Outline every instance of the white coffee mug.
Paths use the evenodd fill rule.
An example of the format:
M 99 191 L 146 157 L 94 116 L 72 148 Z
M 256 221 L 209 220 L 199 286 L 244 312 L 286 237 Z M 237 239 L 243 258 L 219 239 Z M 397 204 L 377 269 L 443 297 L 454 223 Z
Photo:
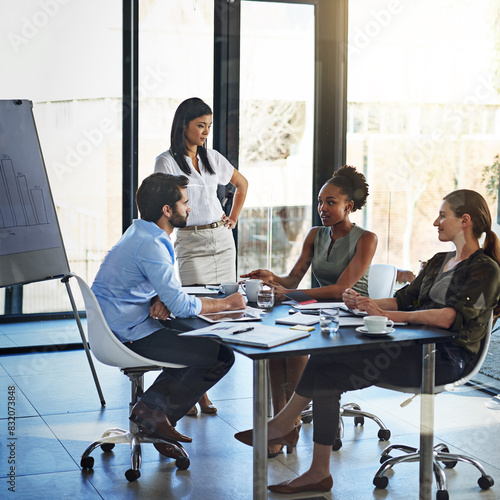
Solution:
M 233 294 L 237 292 L 239 288 L 239 284 L 236 282 L 222 282 L 219 287 L 220 292 L 227 296 Z
M 253 302 L 257 302 L 258 294 L 258 293 L 262 287 L 263 280 L 259 279 L 249 279 L 245 281 L 244 286 L 245 288 L 248 301 Z
M 363 319 L 364 325 L 369 333 L 381 333 L 385 331 L 387 327 L 394 327 L 394 322 L 386 317 L 382 316 L 365 316 Z

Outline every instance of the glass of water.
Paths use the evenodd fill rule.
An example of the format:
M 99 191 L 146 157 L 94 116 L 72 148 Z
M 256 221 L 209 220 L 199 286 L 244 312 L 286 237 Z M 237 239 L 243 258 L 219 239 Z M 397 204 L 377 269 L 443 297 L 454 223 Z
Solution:
M 334 334 L 338 332 L 339 328 L 339 316 L 340 316 L 338 308 L 329 308 L 325 309 L 320 309 L 320 316 L 319 314 L 320 322 L 320 326 L 322 333 L 329 334 Z
M 274 289 L 270 287 L 262 287 L 258 294 L 257 299 L 257 303 L 258 307 L 265 308 L 272 308 L 274 304 Z

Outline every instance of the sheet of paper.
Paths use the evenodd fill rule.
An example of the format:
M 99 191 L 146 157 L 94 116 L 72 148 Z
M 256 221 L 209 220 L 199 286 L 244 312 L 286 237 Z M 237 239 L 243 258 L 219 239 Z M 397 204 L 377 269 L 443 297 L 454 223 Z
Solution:
M 219 293 L 217 289 L 211 289 L 204 286 L 184 286 L 180 288 L 182 289 L 181 290 L 186 293 L 195 295 L 200 294 L 209 295 L 207 294 L 214 295 L 218 295 L 218 292 Z
M 343 309 L 347 309 L 344 303 L 342 302 L 315 302 L 317 303 L 305 304 L 304 305 L 298 304 L 294 305 L 293 307 L 298 310 L 316 310 L 324 308 L 330 308 L 334 307 Z

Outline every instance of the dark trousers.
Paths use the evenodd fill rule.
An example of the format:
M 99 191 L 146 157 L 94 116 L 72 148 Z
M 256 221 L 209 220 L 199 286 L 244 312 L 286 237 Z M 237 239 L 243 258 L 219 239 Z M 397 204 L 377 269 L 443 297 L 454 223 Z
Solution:
M 311 355 L 296 389 L 296 393 L 313 401 L 313 441 L 318 444 L 333 445 L 337 436 L 339 420 L 341 393 L 368 387 L 383 382 L 392 384 L 399 387 L 420 387 L 422 370 L 422 346 L 412 346 L 400 347 L 396 345 L 388 348 L 333 355 Z M 449 344 L 441 345 L 437 344 L 435 360 L 436 370 L 435 384 L 440 385 L 458 380 L 463 372 L 471 356 L 466 349 Z
M 232 349 L 211 339 L 203 337 L 187 337 L 179 336 L 180 331 L 172 328 L 163 328 L 140 340 L 124 343 L 128 348 L 141 355 L 153 360 L 185 365 L 185 368 L 164 368 L 154 382 L 144 393 L 141 399 L 150 408 L 164 411 L 173 425 L 189 411 L 206 391 L 214 385 L 229 371 L 235 360 Z

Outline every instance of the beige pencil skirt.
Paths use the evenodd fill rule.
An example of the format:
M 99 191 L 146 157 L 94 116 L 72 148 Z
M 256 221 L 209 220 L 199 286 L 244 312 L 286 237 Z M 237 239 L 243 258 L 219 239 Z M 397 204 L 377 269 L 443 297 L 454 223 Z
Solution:
M 212 229 L 193 229 L 189 228 L 178 230 L 174 246 L 176 254 L 181 282 L 183 286 L 198 285 L 218 285 L 225 281 L 236 281 L 236 251 L 232 231 L 223 226 Z

